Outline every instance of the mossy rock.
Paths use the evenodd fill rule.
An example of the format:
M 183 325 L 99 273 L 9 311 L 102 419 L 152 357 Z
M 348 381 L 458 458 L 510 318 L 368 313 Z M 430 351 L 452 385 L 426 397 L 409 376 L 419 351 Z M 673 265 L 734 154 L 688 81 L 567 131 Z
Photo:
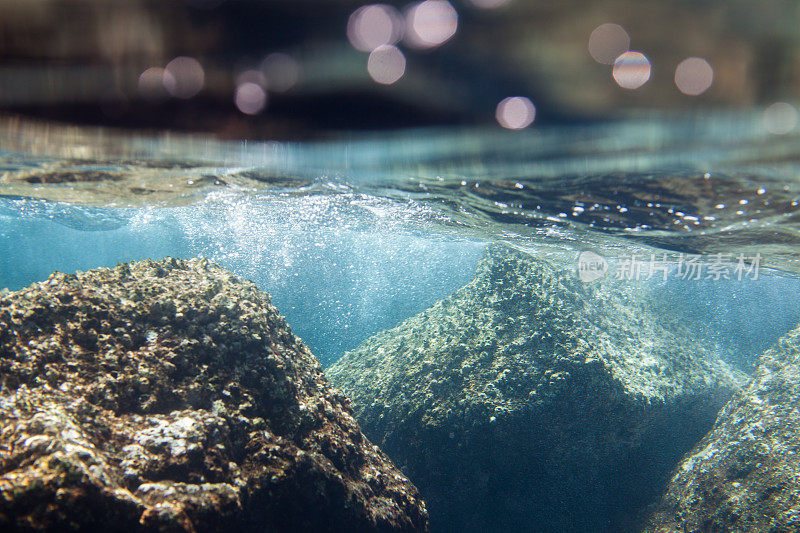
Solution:
M 415 487 L 360 431 L 345 397 L 330 387 L 317 360 L 291 330 L 267 296 L 253 284 L 203 260 L 166 260 L 137 262 L 70 275 L 58 274 L 18 292 L 0 291 L 0 530 L 51 531 L 320 531 L 426 531 L 427 511 Z
M 677 326 L 669 325 L 627 286 L 611 283 L 590 286 L 579 281 L 573 272 L 560 270 L 521 251 L 501 246 L 491 246 L 470 283 L 417 316 L 372 337 L 325 371 L 329 378 L 351 398 L 361 427 L 419 487 L 430 509 L 432 526 L 441 531 L 622 531 L 633 528 L 644 508 L 661 494 L 673 465 L 708 431 L 718 411 L 743 381 L 743 376 Z
M 748 385 L 728 403 L 720 414 L 711 432 L 687 455 L 676 469 L 668 491 L 654 514 L 646 531 L 654 533 L 681 531 L 790 533 L 800 531 L 800 327 L 797 327 L 761 356 L 760 363 Z

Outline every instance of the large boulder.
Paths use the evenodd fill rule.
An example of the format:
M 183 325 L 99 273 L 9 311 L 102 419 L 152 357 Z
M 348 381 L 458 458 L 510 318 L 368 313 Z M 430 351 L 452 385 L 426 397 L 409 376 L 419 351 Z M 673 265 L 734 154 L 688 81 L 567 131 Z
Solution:
M 351 414 L 348 400 L 330 387 L 317 360 L 294 334 L 265 294 L 252 284 L 202 260 L 145 261 L 70 275 L 55 273 L 48 280 L 17 292 L 0 291 L 0 530 L 187 531 L 418 531 L 427 529 L 427 513 L 416 489 L 362 433 Z
M 800 531 L 800 326 L 783 338 L 772 348 L 762 355 L 760 364 L 748 385 L 725 406 L 712 430 L 680 464 L 671 481 L 668 491 L 649 524 L 648 531 L 661 533 L 690 531 L 717 532 L 754 532 L 787 533 Z
M 668 325 L 643 301 L 636 301 L 632 288 L 610 283 L 594 286 L 579 282 L 573 272 L 560 270 L 523 252 L 492 245 L 478 267 L 474 280 L 421 314 L 369 339 L 326 371 L 327 376 L 351 398 L 361 427 L 401 468 L 419 488 L 428 505 L 434 530 L 619 531 L 634 527 L 639 512 L 664 491 L 671 467 L 708 431 L 718 411 L 742 381 L 742 375 L 688 337 L 678 324 Z

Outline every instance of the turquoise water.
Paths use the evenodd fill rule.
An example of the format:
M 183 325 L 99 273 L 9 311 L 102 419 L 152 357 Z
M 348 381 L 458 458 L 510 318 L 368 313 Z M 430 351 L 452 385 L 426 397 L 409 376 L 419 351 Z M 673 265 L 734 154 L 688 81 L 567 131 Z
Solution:
M 96 133 L 31 126 L 1 132 L 7 195 L 0 200 L 0 287 L 16 289 L 47 277 L 52 271 L 72 272 L 143 258 L 204 256 L 252 280 L 272 294 L 278 307 L 326 365 L 368 336 L 422 310 L 469 281 L 486 242 L 510 242 L 560 265 L 573 267 L 577 253 L 590 248 L 611 258 L 636 252 L 645 257 L 654 252 L 760 256 L 762 279 L 759 283 L 689 283 L 673 291 L 684 296 L 698 289 L 707 299 L 690 298 L 688 314 L 698 323 L 754 325 L 746 314 L 765 302 L 777 312 L 769 323 L 728 335 L 754 354 L 770 339 L 797 320 L 796 303 L 779 295 L 797 294 L 796 272 L 800 271 L 800 161 L 796 149 L 797 137 L 769 135 L 761 126 L 759 112 L 650 116 L 612 124 L 515 132 L 435 130 L 353 137 L 326 143 L 222 143 L 194 137 L 145 138 Z M 77 175 L 55 184 L 47 176 Z
M 15 290 L 47 278 L 54 270 L 67 273 L 148 258 L 203 256 L 251 280 L 270 293 L 279 309 L 322 362 L 330 363 L 366 337 L 424 309 L 470 280 L 484 244 L 475 240 L 446 238 L 385 226 L 378 220 L 361 220 L 354 214 L 344 215 L 341 207 L 312 199 L 283 200 L 274 198 L 237 194 L 210 198 L 198 205 L 183 207 L 128 209 L 81 208 L 28 199 L 0 199 L 0 286 Z
M 692 341 L 745 376 L 757 365 L 759 355 L 800 322 L 800 158 L 796 136 L 770 136 L 760 127 L 757 113 L 643 117 L 613 124 L 536 130 L 514 134 L 491 131 L 422 131 L 355 137 L 315 144 L 225 143 L 199 138 L 149 138 L 54 129 L 45 136 L 39 125 L 0 133 L 2 184 L 0 200 L 0 288 L 16 290 L 46 279 L 54 271 L 69 273 L 143 259 L 204 257 L 265 289 L 293 329 L 327 369 L 365 340 L 427 310 L 471 282 L 485 252 L 497 243 L 521 250 L 580 283 L 631 309 L 645 303 Z M 714 416 L 686 432 L 694 441 L 631 459 L 659 479 L 699 440 Z M 606 500 L 595 494 L 591 509 L 581 508 L 582 521 L 597 514 L 590 530 L 607 531 L 639 518 L 602 515 L 620 513 L 618 493 Z M 569 519 L 536 509 L 537 525 L 502 516 L 503 531 L 558 531 Z M 447 516 L 446 502 L 434 493 L 431 521 L 436 531 L 453 530 L 437 516 Z M 581 278 L 588 252 L 605 269 L 600 280 Z M 620 473 L 620 494 L 637 494 L 638 473 Z M 635 257 L 646 273 L 635 276 L 624 268 Z M 686 275 L 686 261 L 701 262 L 706 270 Z M 648 276 L 647 266 L 661 257 L 663 270 Z M 648 392 L 645 374 L 635 375 L 636 386 Z M 516 515 L 526 511 L 510 500 L 502 502 Z M 520 472 L 540 472 L 541 464 L 525 464 Z M 435 345 L 444 326 L 421 346 Z M 508 482 L 525 494 L 525 479 Z M 408 466 L 401 454 L 392 458 L 402 470 Z M 478 520 L 470 526 L 476 532 L 488 526 Z M 505 350 L 488 342 L 480 350 Z M 436 375 L 436 360 L 424 365 Z M 445 434 L 443 447 L 458 435 Z M 589 301 L 585 316 L 594 317 Z
M 423 310 L 468 282 L 489 239 L 470 230 L 463 235 L 449 226 L 421 228 L 419 208 L 373 197 L 354 209 L 353 198 L 302 196 L 284 199 L 267 193 L 213 193 L 199 203 L 181 207 L 109 208 L 76 206 L 35 199 L 0 198 L 0 286 L 14 290 L 45 279 L 54 271 L 69 273 L 135 260 L 166 257 L 204 257 L 252 281 L 271 294 L 276 305 L 324 365 L 330 364 L 364 339 Z M 741 350 L 742 363 L 761 351 L 800 319 L 800 302 L 786 294 L 800 294 L 800 280 L 792 275 L 765 269 L 758 280 L 685 280 L 677 278 L 642 280 L 636 285 L 661 291 L 674 307 L 684 309 L 687 321 L 722 343 L 733 343 Z M 541 238 L 527 242 L 518 235 L 515 242 L 541 247 L 542 253 L 568 265 L 575 259 L 561 244 L 552 248 Z M 771 310 L 770 315 L 760 312 L 766 304 Z

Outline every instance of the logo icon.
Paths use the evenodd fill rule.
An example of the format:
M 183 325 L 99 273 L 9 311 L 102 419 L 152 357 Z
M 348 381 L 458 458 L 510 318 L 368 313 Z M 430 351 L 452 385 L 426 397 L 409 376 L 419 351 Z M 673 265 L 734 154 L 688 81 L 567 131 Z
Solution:
M 608 263 L 604 257 L 592 251 L 584 251 L 579 254 L 577 261 L 577 275 L 580 280 L 587 283 L 595 281 L 604 277 L 608 270 Z

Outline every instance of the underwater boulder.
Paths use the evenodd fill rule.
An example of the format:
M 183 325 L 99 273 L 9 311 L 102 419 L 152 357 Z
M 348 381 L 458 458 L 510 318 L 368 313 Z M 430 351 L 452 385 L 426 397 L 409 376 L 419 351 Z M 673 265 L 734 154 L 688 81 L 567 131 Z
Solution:
M 502 246 L 491 246 L 479 265 L 473 281 L 425 311 L 390 330 L 376 334 L 325 371 L 330 380 L 350 397 L 363 431 L 408 475 L 425 497 L 434 531 L 622 531 L 635 528 L 647 505 L 662 495 L 671 469 L 710 428 L 718 411 L 742 382 L 744 376 L 691 338 L 687 329 L 658 315 L 625 284 L 583 284 L 571 271 L 559 270 L 523 252 Z
M 0 291 L 0 530 L 183 531 L 426 531 L 428 515 L 416 489 L 361 432 L 352 415 L 348 400 L 329 385 L 316 358 L 292 331 L 265 294 L 253 284 L 203 260 L 142 261 L 70 275 L 55 273 L 46 281 L 16 292 Z
M 736 532 L 800 532 L 800 326 L 786 335 L 773 347 L 763 354 L 751 381 L 722 410 L 712 430 L 677 467 L 666 495 L 651 520 L 647 530 L 654 533 L 681 531 Z

